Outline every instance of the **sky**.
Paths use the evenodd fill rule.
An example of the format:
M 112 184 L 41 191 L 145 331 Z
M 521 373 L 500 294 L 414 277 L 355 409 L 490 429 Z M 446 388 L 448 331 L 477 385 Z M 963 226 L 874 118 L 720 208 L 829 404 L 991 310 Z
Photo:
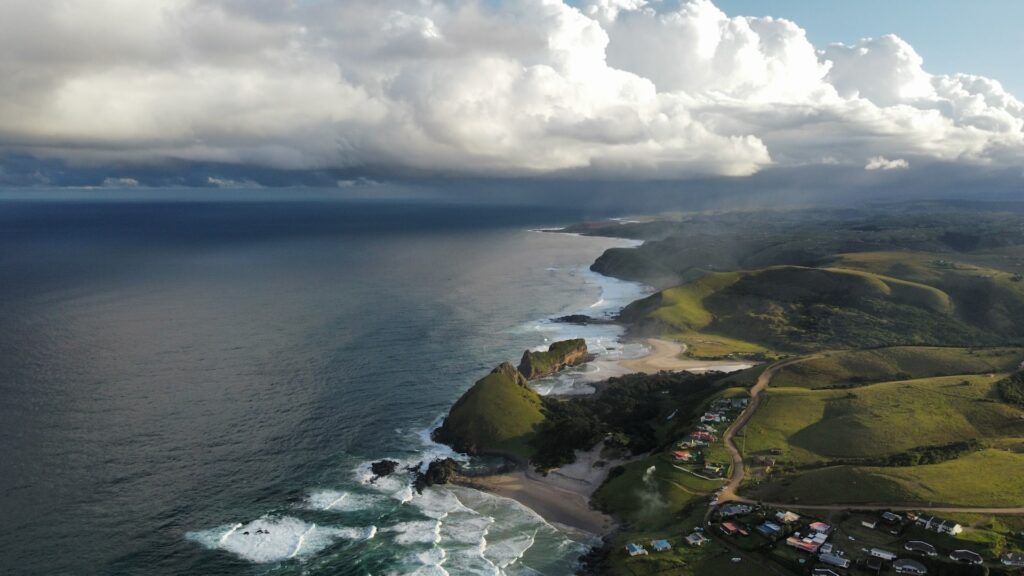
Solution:
M 938 1 L 785 2 L 778 0 L 174 0 L 4 0 L 0 10 L 0 184 L 134 186 L 138 184 L 236 186 L 304 182 L 351 187 L 396 179 L 469 178 L 601 181 L 742 179 L 766 172 L 834 167 L 883 179 L 898 173 L 929 173 L 935 165 L 1019 175 L 1024 155 L 1024 105 L 1014 93 L 1022 80 L 1018 34 L 1024 3 L 1002 0 L 977 3 Z

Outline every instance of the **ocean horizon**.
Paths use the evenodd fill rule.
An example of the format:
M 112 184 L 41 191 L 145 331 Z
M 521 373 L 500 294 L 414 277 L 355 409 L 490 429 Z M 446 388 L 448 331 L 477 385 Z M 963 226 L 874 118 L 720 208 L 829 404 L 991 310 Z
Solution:
M 619 344 L 617 325 L 573 326 L 549 320 L 573 312 L 607 317 L 647 292 L 643 286 L 600 276 L 587 268 L 608 247 L 635 245 L 630 241 L 537 231 L 618 212 L 432 202 L 417 203 L 342 199 L 262 202 L 75 199 L 0 201 L 0 287 L 0 386 L 7 401 L 0 409 L 0 447 L 7 458 L 0 499 L 11 537 L 0 543 L 3 572 L 25 574 L 569 574 L 594 536 L 554 525 L 512 500 L 461 487 L 434 487 L 416 495 L 403 474 L 370 482 L 369 463 L 387 457 L 411 467 L 452 452 L 430 440 L 430 431 L 464 390 L 502 361 L 517 361 L 522 352 L 564 338 L 581 336 L 605 360 L 639 352 Z M 536 383 L 542 393 L 588 393 L 590 381 L 601 378 L 599 363 Z

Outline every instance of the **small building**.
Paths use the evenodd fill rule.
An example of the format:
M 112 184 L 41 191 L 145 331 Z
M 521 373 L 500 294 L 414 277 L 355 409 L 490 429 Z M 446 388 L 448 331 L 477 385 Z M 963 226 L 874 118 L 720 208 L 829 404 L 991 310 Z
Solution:
M 791 536 L 786 540 L 786 544 L 799 550 L 813 554 L 818 552 L 818 551 L 825 542 L 827 535 L 823 534 L 815 534 L 813 537 L 809 536 L 807 537 Z
M 724 517 L 741 516 L 752 512 L 753 508 L 746 504 L 732 503 L 725 506 L 720 510 L 720 514 Z
M 915 560 L 909 559 L 899 559 L 893 562 L 893 569 L 900 574 L 908 574 L 922 576 L 927 574 L 927 568 L 921 563 Z
M 961 549 L 959 550 L 955 550 L 949 554 L 950 559 L 961 563 L 978 565 L 983 564 L 983 558 L 975 552 L 968 550 Z
M 959 524 L 955 522 L 931 516 L 925 516 L 923 515 L 916 518 L 916 524 L 928 530 L 943 534 L 956 535 L 963 531 L 963 527 Z
M 816 533 L 820 533 L 827 534 L 831 532 L 831 527 L 826 523 L 818 521 L 810 524 L 809 526 L 810 530 Z
M 887 561 L 891 561 L 896 559 L 898 555 L 896 553 L 886 550 L 878 548 L 872 548 L 869 552 L 870 556 L 877 558 Z
M 906 542 L 904 546 L 905 550 L 922 554 L 933 557 L 938 555 L 935 547 L 927 542 L 914 540 Z
M 777 520 L 783 524 L 791 524 L 796 522 L 800 520 L 800 516 L 792 512 L 788 511 L 780 511 L 775 514 L 776 521 Z
M 739 531 L 739 527 L 735 523 L 731 522 L 723 522 L 720 527 L 721 531 L 725 534 L 731 536 L 735 535 Z
M 638 544 L 630 543 L 626 545 L 626 550 L 628 554 L 632 557 L 642 555 L 647 555 L 648 553 L 646 549 L 642 546 Z
M 824 543 L 826 544 L 823 544 L 819 551 L 823 554 L 831 554 L 833 551 L 833 544 L 829 543 Z
M 679 462 L 690 462 L 693 458 L 693 454 L 688 450 L 677 450 L 672 453 L 673 459 Z
M 766 521 L 754 529 L 768 538 L 774 538 L 780 536 L 785 530 L 779 525 L 772 522 Z
M 723 474 L 724 469 L 723 465 L 711 463 L 706 463 L 702 471 L 703 474 L 710 476 L 719 476 Z
M 662 539 L 658 540 L 652 540 L 651 545 L 652 549 L 657 552 L 661 552 L 668 551 L 672 549 L 671 544 L 667 540 Z
M 1014 553 L 1007 553 L 1002 556 L 1000 560 L 1002 564 L 1007 566 L 1014 567 L 1024 567 L 1024 554 Z
M 860 523 L 863 527 L 871 529 L 875 529 L 877 525 L 877 521 L 871 520 L 865 520 Z
M 841 576 L 832 570 L 824 568 L 815 568 L 812 572 L 812 576 Z
M 698 532 L 694 532 L 687 536 L 686 539 L 687 545 L 697 547 L 704 546 L 710 540 L 703 535 L 704 534 Z
M 851 563 L 849 559 L 833 553 L 820 554 L 819 559 L 822 563 L 844 569 L 849 568 Z
M 881 513 L 882 520 L 889 524 L 893 525 L 902 522 L 903 518 L 899 515 L 888 511 Z

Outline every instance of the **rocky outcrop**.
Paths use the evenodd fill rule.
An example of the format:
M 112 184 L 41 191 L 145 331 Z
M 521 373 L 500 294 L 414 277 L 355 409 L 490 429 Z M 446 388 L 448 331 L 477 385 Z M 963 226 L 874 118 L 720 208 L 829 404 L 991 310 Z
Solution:
M 586 342 L 581 338 L 552 343 L 547 352 L 535 352 L 528 350 L 523 354 L 518 370 L 526 379 L 530 380 L 548 376 L 568 367 L 584 363 L 592 359 L 592 355 L 588 353 Z
M 485 377 L 475 383 L 453 406 L 442 424 L 433 434 L 434 439 L 466 454 L 493 453 L 509 453 L 523 459 L 528 459 L 532 452 L 529 442 L 537 425 L 544 420 L 541 397 L 533 390 L 515 367 L 508 363 L 503 363 Z
M 572 314 L 551 319 L 554 322 L 567 324 L 582 325 L 613 324 L 613 320 L 602 318 L 596 318 L 591 316 L 580 314 Z
M 425 488 L 439 484 L 445 484 L 453 482 L 461 477 L 461 467 L 459 463 L 451 458 L 447 458 L 432 461 L 428 466 L 426 471 L 418 472 L 413 482 L 413 486 L 418 493 L 422 493 Z
M 398 462 L 391 460 L 385 459 L 375 462 L 373 462 L 370 467 L 371 471 L 374 476 L 372 482 L 379 478 L 387 476 L 395 472 L 399 464 Z

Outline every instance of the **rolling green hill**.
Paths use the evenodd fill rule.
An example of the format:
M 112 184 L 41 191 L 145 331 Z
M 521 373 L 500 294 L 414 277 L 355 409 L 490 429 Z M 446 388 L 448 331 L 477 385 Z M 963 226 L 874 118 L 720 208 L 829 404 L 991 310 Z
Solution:
M 778 388 L 795 387 L 812 388 L 851 387 L 867 383 L 962 374 L 981 374 L 1013 371 L 1024 358 L 1024 348 L 962 348 L 902 346 L 865 350 L 856 350 L 829 352 L 818 357 L 784 367 L 777 372 L 772 381 L 773 386 Z
M 967 440 L 1012 438 L 1024 436 L 1024 410 L 999 401 L 996 388 L 999 377 L 973 375 L 944 377 L 881 383 L 848 390 L 814 390 L 803 388 L 768 388 L 765 399 L 744 431 L 746 454 L 752 454 L 782 447 L 784 461 L 803 464 L 848 458 L 879 458 L 920 447 L 946 445 Z
M 541 397 L 529 387 L 525 379 L 516 368 L 509 363 L 503 363 L 485 377 L 478 381 L 454 404 L 442 425 L 435 433 L 435 439 L 451 446 L 460 452 L 471 453 L 502 452 L 512 454 L 524 459 L 529 459 L 533 452 L 528 442 L 534 436 L 536 427 L 544 420 Z
M 923 284 L 880 275 L 865 271 L 836 268 L 821 269 L 791 266 L 783 266 L 744 272 L 713 273 L 679 287 L 666 290 L 627 306 L 621 318 L 632 325 L 634 332 L 689 336 L 701 334 L 718 336 L 782 351 L 801 352 L 833 348 L 864 348 L 895 345 L 979 345 L 996 341 L 995 337 L 959 319 L 953 299 L 939 289 Z
M 931 505 L 943 504 L 972 506 L 1017 507 L 1024 499 L 1024 455 L 990 448 L 957 459 L 931 465 L 904 467 L 878 467 L 838 466 L 812 470 L 790 479 L 760 486 L 751 493 L 752 497 L 771 501 L 796 502 L 807 504 L 868 503 L 878 502 Z

